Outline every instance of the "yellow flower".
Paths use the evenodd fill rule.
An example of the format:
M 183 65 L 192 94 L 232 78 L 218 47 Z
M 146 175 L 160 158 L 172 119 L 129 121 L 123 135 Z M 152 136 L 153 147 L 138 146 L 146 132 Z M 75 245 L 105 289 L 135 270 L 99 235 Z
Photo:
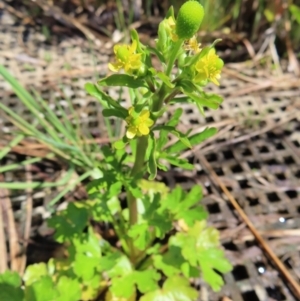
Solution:
M 134 111 L 134 107 L 130 107 L 128 111 L 129 116 L 125 119 L 127 123 L 127 128 L 126 135 L 128 139 L 132 139 L 136 136 L 148 135 L 150 131 L 150 127 L 154 124 L 154 120 L 150 119 L 150 114 L 149 110 L 142 110 L 139 114 Z
M 215 48 L 214 50 L 213 48 L 209 50 L 207 54 L 206 54 L 198 60 L 195 66 L 196 71 L 195 82 L 200 82 L 204 80 L 208 80 L 212 82 L 217 85 L 219 85 L 218 79 L 220 79 L 220 76 L 221 70 L 224 64 L 223 62 L 215 52 Z
M 168 17 L 170 18 L 166 19 L 166 25 L 167 31 L 169 34 L 173 42 L 176 42 L 178 39 L 178 37 L 176 33 L 176 25 L 175 21 L 173 17 Z
M 196 36 L 194 36 L 188 40 L 186 40 L 184 45 L 184 49 L 188 51 L 192 51 L 195 54 L 199 53 L 201 50 L 200 45 L 202 44 L 198 43 Z
M 116 72 L 121 71 L 119 70 L 124 69 L 126 73 L 130 74 L 134 71 L 139 69 L 142 65 L 141 56 L 143 55 L 140 53 L 136 53 L 137 43 L 136 41 L 133 41 L 132 45 L 121 45 L 119 44 L 114 46 L 114 51 L 116 58 L 116 62 L 114 63 L 109 63 L 108 67 L 111 71 Z

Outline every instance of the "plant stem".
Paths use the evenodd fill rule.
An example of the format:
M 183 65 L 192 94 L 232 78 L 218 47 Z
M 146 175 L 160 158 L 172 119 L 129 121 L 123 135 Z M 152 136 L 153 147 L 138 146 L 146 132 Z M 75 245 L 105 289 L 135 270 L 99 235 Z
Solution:
M 137 139 L 136 154 L 134 165 L 131 172 L 131 177 L 135 177 L 139 172 L 141 172 L 144 166 L 144 162 L 147 148 L 148 144 L 148 136 L 142 136 Z M 128 199 L 129 217 L 130 225 L 133 225 L 137 223 L 138 218 L 137 203 L 135 198 L 130 191 L 129 193 L 128 191 Z
M 173 49 L 170 55 L 170 58 L 168 62 L 167 68 L 165 74 L 168 76 L 170 76 L 171 72 L 174 67 L 175 60 L 176 60 L 180 49 L 183 43 L 183 40 L 178 40 L 175 44 Z
M 148 143 L 148 136 L 142 136 L 137 139 L 136 151 L 136 155 L 134 165 L 131 172 L 131 177 L 135 177 L 137 174 L 143 170 L 144 166 L 145 157 L 147 149 Z M 129 222 L 130 226 L 135 225 L 138 221 L 138 214 L 137 201 L 136 199 L 130 191 L 127 191 L 127 200 L 129 212 Z M 134 264 L 136 260 L 137 256 L 140 251 L 138 250 L 134 247 L 132 239 L 130 239 L 128 245 L 129 243 L 131 261 Z

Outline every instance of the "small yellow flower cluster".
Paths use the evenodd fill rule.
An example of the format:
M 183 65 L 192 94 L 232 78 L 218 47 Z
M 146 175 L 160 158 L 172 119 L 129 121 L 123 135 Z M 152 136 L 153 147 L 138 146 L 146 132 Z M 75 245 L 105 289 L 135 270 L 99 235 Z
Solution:
M 184 45 L 184 49 L 188 51 L 192 51 L 195 55 L 196 54 L 200 53 L 201 49 L 200 47 L 201 45 L 202 44 L 198 43 L 196 36 L 194 36 L 188 40 L 185 41 Z
M 207 54 L 200 58 L 195 65 L 196 75 L 195 73 L 194 81 L 197 83 L 206 80 L 208 80 L 212 82 L 217 85 L 219 85 L 219 82 L 221 70 L 224 64 L 224 62 L 219 57 L 216 53 L 214 48 L 213 48 L 209 50 Z
M 141 65 L 142 67 L 141 53 L 136 53 L 137 43 L 136 41 L 133 41 L 132 45 L 122 45 L 118 44 L 114 46 L 114 51 L 116 59 L 116 63 L 109 63 L 108 67 L 111 71 L 116 72 L 121 71 L 119 70 L 124 69 L 126 73 L 131 74 L 135 71 L 140 69 Z
M 165 20 L 166 27 L 167 31 L 170 36 L 172 41 L 175 42 L 178 40 L 178 35 L 176 33 L 176 25 L 175 21 L 173 17 L 169 17 L 169 18 Z
M 128 117 L 125 119 L 127 123 L 127 128 L 126 135 L 128 139 L 132 139 L 136 136 L 139 136 L 148 135 L 150 131 L 149 127 L 150 128 L 154 123 L 154 122 L 150 117 L 150 111 L 148 110 L 142 110 L 139 114 L 135 112 L 134 107 L 130 107 L 128 111 Z

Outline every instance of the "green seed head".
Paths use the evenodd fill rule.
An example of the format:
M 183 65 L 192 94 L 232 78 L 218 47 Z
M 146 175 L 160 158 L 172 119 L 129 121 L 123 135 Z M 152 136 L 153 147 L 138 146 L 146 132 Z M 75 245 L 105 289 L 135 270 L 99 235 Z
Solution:
M 178 13 L 177 19 L 176 22 L 176 32 L 179 38 L 182 39 L 190 39 L 198 31 L 203 19 L 204 14 L 204 10 L 201 4 L 197 1 L 193 0 L 189 0 L 182 5 Z

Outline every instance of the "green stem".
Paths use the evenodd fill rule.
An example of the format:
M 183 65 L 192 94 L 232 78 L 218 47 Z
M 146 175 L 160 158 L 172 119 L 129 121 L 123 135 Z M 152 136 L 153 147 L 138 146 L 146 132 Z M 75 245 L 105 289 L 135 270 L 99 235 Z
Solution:
M 134 165 L 131 172 L 131 178 L 135 177 L 138 173 L 142 171 L 144 167 L 145 157 L 147 149 L 148 143 L 148 136 L 142 136 L 137 139 L 136 154 Z M 129 222 L 130 226 L 135 225 L 138 221 L 138 214 L 137 201 L 136 199 L 130 191 L 128 191 L 127 194 L 127 200 L 129 212 Z M 134 246 L 132 241 L 130 238 L 129 244 L 131 261 L 135 264 L 135 261 L 139 252 Z
M 183 40 L 178 40 L 175 44 L 173 49 L 170 55 L 170 58 L 168 62 L 167 68 L 165 74 L 169 77 L 174 66 L 174 64 L 177 58 L 179 51 L 180 50 L 183 43 Z
M 147 148 L 148 144 L 148 136 L 142 136 L 138 138 L 137 142 L 136 151 L 136 155 L 134 165 L 131 172 L 131 177 L 135 177 L 139 172 L 141 172 L 144 166 L 144 162 Z M 130 225 L 133 225 L 137 223 L 138 217 L 137 202 L 135 198 L 130 191 L 129 193 L 128 191 L 128 199 L 129 217 Z

